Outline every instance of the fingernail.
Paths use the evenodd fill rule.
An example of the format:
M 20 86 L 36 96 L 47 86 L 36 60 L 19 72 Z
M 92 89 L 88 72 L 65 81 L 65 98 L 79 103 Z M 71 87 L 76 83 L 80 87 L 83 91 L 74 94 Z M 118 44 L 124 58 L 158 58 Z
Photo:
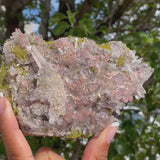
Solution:
M 119 125 L 119 122 L 113 122 L 110 127 L 109 130 L 108 134 L 107 135 L 106 141 L 109 145 L 110 144 L 113 138 L 114 137 Z
M 1 91 L 0 93 L 0 97 L 3 97 L 3 93 Z
M 0 113 L 1 115 L 4 111 L 4 104 L 3 93 L 0 92 Z

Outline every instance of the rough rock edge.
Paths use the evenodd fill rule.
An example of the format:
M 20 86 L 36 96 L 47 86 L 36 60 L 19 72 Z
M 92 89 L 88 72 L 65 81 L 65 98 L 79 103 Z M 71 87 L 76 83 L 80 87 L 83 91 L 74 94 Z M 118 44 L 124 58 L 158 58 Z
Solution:
M 42 38 L 33 34 L 31 35 L 24 35 L 18 29 L 6 43 L 5 43 L 3 48 L 5 63 L 1 65 L 0 74 L 3 75 L 0 81 L 0 90 L 2 90 L 5 95 L 10 96 L 13 104 L 15 113 L 24 132 L 30 135 L 49 136 L 57 136 L 69 138 L 86 137 L 93 134 L 97 134 L 110 123 L 116 120 L 113 115 L 114 113 L 119 114 L 119 111 L 127 102 L 132 101 L 134 95 L 137 99 L 144 97 L 145 91 L 142 86 L 145 81 L 149 78 L 153 71 L 149 66 L 141 62 L 142 60 L 135 56 L 135 51 L 129 50 L 126 45 L 119 41 L 114 41 L 104 44 L 98 45 L 93 41 L 86 38 L 71 37 L 61 38 L 53 42 L 44 42 Z

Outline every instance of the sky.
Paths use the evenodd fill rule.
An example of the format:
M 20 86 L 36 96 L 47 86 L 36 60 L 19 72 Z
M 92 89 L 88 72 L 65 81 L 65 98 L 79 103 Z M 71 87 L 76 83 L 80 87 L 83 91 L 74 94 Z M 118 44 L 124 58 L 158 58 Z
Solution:
M 37 17 L 36 19 L 34 19 L 30 22 L 29 23 L 27 22 L 25 26 L 25 31 L 26 33 L 30 33 L 33 32 L 38 33 L 39 25 L 38 23 L 40 23 L 40 17 L 39 19 L 37 15 L 38 15 L 40 10 L 39 10 L 38 6 L 37 9 L 33 9 L 35 10 L 27 8 L 26 9 L 25 8 L 23 12 L 24 16 L 29 18 L 30 17 Z M 59 3 L 58 0 L 51 0 L 51 10 L 50 15 L 52 15 L 56 12 L 57 12 L 59 7 Z M 77 4 L 81 2 L 81 1 L 83 2 L 84 0 L 75 0 L 76 5 Z
M 33 20 L 29 22 L 26 22 L 25 27 L 25 32 L 29 34 L 29 33 L 33 32 L 38 33 L 39 26 L 40 20 L 40 18 L 38 16 L 40 11 L 38 6 L 37 9 L 31 9 L 27 7 L 25 7 L 27 8 L 23 10 L 23 15 L 28 18 L 33 17 Z M 56 11 L 57 13 L 58 9 L 59 5 L 58 0 L 51 0 L 51 10 L 50 14 L 53 15 Z M 34 18 L 35 17 L 37 18 Z

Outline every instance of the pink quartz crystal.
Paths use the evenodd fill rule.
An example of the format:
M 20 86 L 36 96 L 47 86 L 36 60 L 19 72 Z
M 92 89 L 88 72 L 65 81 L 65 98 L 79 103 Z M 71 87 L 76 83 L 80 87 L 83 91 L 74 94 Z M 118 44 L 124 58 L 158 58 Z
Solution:
M 120 109 L 128 102 L 133 100 L 134 95 L 137 99 L 144 97 L 145 91 L 142 84 L 151 76 L 153 69 L 146 64 L 141 62 L 142 60 L 135 56 L 135 51 L 129 50 L 126 45 L 119 41 L 113 41 L 98 46 L 94 41 L 86 38 L 71 37 L 61 38 L 52 42 L 45 42 L 41 37 L 34 34 L 29 35 L 20 33 L 20 30 L 16 30 L 8 41 L 4 45 L 3 51 L 5 55 L 5 64 L 9 66 L 8 73 L 6 80 L 9 85 L 9 91 L 7 92 L 12 98 L 14 109 L 18 110 L 17 117 L 23 131 L 29 135 L 48 136 L 65 137 L 69 138 L 86 137 L 93 134 L 97 134 L 102 130 L 110 123 L 116 120 L 112 113 L 119 114 Z

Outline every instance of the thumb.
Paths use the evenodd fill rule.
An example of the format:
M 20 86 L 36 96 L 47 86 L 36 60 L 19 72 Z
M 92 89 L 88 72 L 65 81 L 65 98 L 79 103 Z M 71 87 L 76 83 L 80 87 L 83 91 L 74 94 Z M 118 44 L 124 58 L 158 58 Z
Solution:
M 27 142 L 24 136 L 18 126 L 18 124 L 16 118 L 14 114 L 10 103 L 6 97 L 2 97 L 4 96 L 0 93 L 0 130 L 5 147 L 7 152 L 8 158 L 10 160 L 24 160 L 24 159 L 28 160 L 32 160 L 34 159 L 30 147 Z
M 119 124 L 118 122 L 115 122 L 111 124 L 102 131 L 98 137 L 93 137 L 89 142 L 85 149 L 82 159 L 83 160 L 106 160 L 107 157 L 110 144 L 118 128 Z

